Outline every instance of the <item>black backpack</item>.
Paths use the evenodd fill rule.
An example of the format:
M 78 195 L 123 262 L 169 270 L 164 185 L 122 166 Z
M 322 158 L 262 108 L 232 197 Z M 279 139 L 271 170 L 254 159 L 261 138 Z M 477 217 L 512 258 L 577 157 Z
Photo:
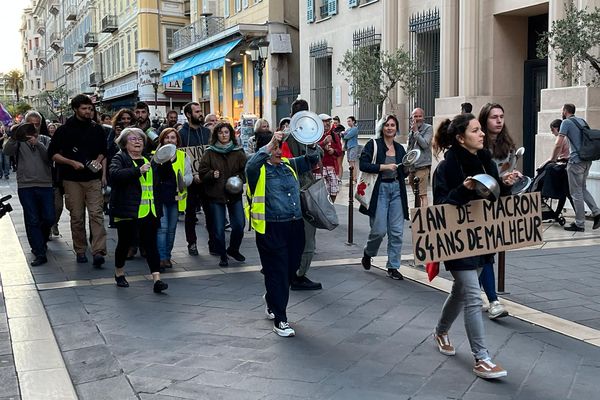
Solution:
M 584 161 L 594 161 L 600 159 L 600 130 L 592 129 L 588 126 L 587 121 L 583 127 L 575 118 L 569 118 L 579 129 L 581 133 L 581 148 L 574 148 L 578 153 L 581 160 Z M 574 143 L 571 141 L 572 145 Z

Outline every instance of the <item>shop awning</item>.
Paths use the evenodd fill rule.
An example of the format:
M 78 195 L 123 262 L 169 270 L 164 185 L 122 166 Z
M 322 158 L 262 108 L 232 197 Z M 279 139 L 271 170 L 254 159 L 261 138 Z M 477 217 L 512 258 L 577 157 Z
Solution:
M 206 50 L 177 62 L 163 75 L 162 80 L 164 84 L 175 80 L 181 80 L 224 66 L 226 55 L 230 52 L 239 44 L 242 39 L 238 39 L 231 42 L 215 47 Z

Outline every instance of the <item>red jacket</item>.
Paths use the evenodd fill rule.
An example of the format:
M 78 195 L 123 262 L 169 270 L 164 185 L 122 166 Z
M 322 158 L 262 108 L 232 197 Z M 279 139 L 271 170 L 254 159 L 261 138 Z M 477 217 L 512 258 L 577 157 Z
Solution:
M 342 145 L 341 140 L 338 134 L 331 129 L 326 133 L 325 133 L 318 143 L 324 150 L 324 155 L 322 161 L 322 166 L 332 166 L 337 172 L 338 164 L 337 158 L 342 155 Z M 331 143 L 328 145 L 325 144 L 325 139 L 329 136 L 331 136 Z M 327 145 L 333 150 L 333 154 L 329 154 Z

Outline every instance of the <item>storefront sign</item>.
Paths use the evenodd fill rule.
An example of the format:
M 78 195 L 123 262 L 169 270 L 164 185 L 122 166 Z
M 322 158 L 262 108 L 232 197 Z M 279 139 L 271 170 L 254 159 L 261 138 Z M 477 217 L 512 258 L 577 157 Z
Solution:
M 137 90 L 137 80 L 134 79 L 113 87 L 105 88 L 104 96 L 103 101 L 119 97 L 133 93 Z

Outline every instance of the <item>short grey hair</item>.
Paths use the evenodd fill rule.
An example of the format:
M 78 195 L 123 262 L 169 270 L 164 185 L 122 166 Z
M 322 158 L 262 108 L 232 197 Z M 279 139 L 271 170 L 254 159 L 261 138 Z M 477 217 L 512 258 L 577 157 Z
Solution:
M 23 120 L 27 122 L 30 118 L 36 118 L 40 119 L 40 124 L 42 121 L 42 117 L 40 113 L 34 110 L 31 110 L 27 112 Z
M 133 127 L 125 128 L 115 140 L 115 142 L 120 149 L 125 149 L 129 135 L 136 135 L 142 138 L 145 146 L 147 139 L 145 133 L 141 129 Z

